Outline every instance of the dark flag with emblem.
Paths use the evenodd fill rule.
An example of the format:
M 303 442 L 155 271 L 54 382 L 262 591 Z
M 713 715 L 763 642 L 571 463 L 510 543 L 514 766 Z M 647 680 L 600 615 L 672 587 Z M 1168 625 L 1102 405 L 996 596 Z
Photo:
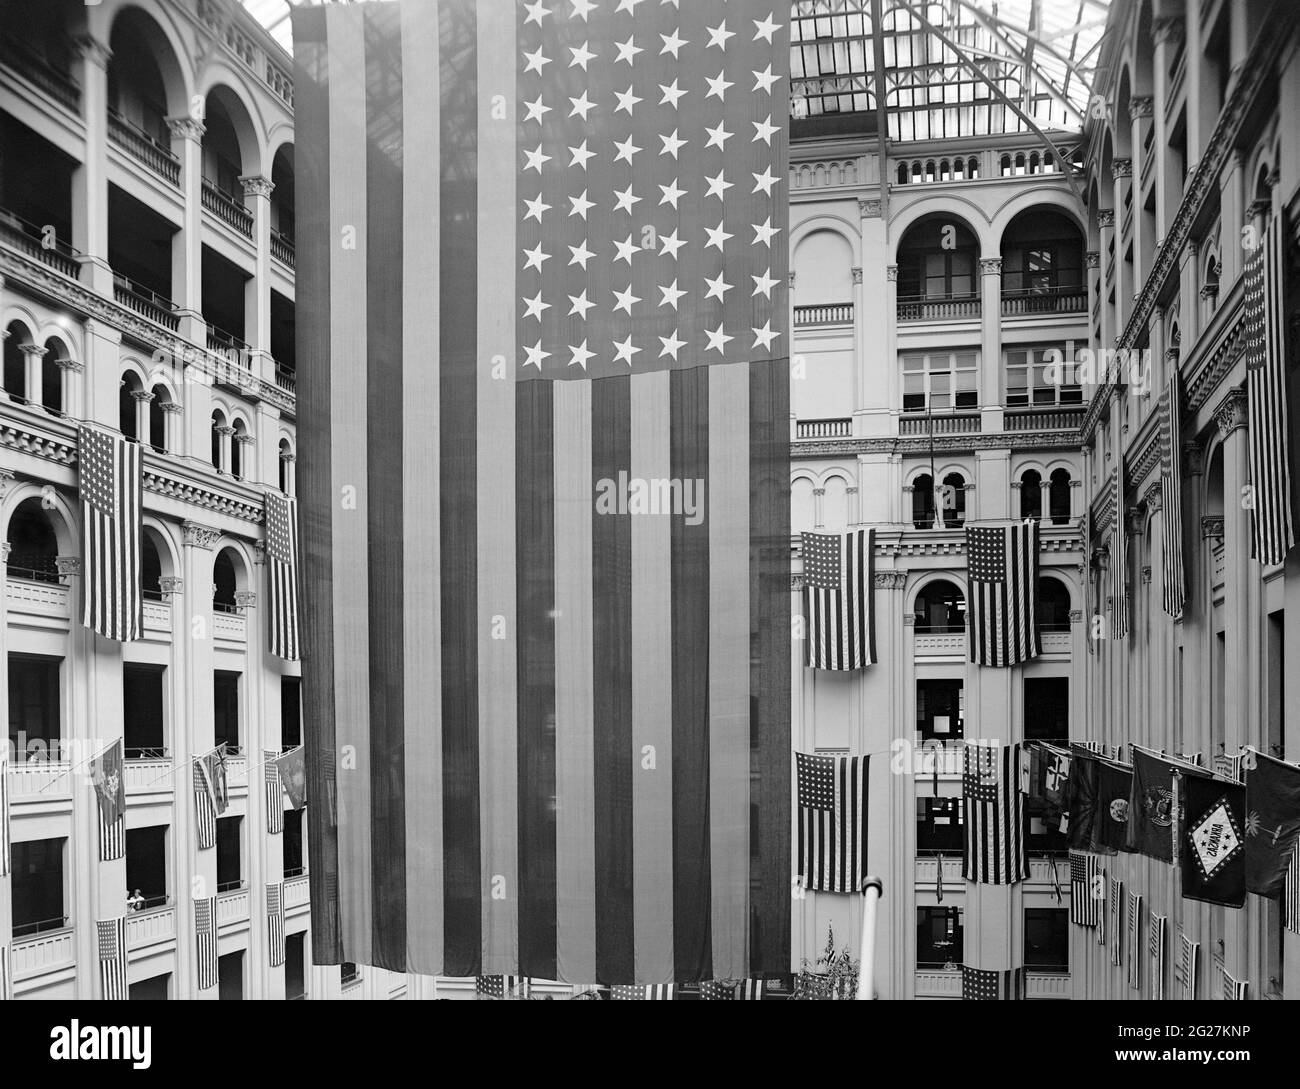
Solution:
M 1133 766 L 1129 807 L 1128 844 L 1135 852 L 1166 862 L 1173 862 L 1174 785 L 1173 778 L 1175 767 L 1171 762 L 1135 746 L 1133 752 Z M 1195 774 L 1194 769 L 1184 767 L 1177 769 L 1184 774 Z
M 1103 897 L 1103 884 L 1101 878 L 1099 860 L 1092 854 L 1072 849 L 1069 853 L 1071 888 L 1071 921 L 1081 926 L 1096 927 L 1100 920 L 1100 907 Z
M 1029 751 L 1030 765 L 1029 798 L 1038 803 L 1039 813 L 1046 827 L 1054 831 L 1060 827 L 1063 817 L 1068 811 L 1068 794 L 1072 754 L 1068 750 L 1042 742 L 1031 744 Z
M 967 526 L 966 539 L 970 584 L 968 617 L 969 659 L 977 665 L 1003 667 L 1021 663 L 1040 655 L 1036 603 L 1039 563 L 1039 529 L 1037 520 L 996 527 Z
M 1159 403 L 1159 445 L 1161 470 L 1162 566 L 1162 601 L 1164 612 L 1173 617 L 1181 617 L 1186 597 L 1182 509 L 1181 458 L 1181 420 L 1182 402 L 1180 377 L 1175 367 Z
M 1094 839 L 1094 829 L 1098 816 L 1098 786 L 1099 760 L 1085 748 L 1076 747 L 1073 752 L 1069 785 L 1069 795 L 1067 843 L 1071 848 L 1090 849 Z
M 1300 833 L 1300 767 L 1252 750 L 1245 766 L 1246 819 L 1245 828 L 1245 879 L 1247 891 L 1268 897 L 1277 897 L 1283 893 L 1293 847 Z
M 1025 998 L 1025 970 L 1021 968 L 1001 970 L 985 970 L 962 966 L 962 1000 L 1019 1000 Z
M 1019 788 L 1019 745 L 1003 746 L 972 740 L 964 746 L 963 819 L 965 834 L 963 876 L 966 880 L 991 884 L 1013 884 L 1028 877 L 1023 798 Z
M 96 756 L 91 765 L 91 777 L 98 803 L 100 851 L 100 860 L 107 861 L 125 857 L 125 836 L 124 821 L 126 808 L 124 778 L 123 741 L 119 739 Z
M 797 775 L 798 835 L 797 876 L 801 887 L 810 890 L 832 892 L 861 892 L 861 883 L 867 872 L 867 810 L 869 757 L 835 756 L 796 753 Z
M 512 973 L 582 983 L 741 978 L 790 969 L 790 527 L 788 210 L 789 0 L 725 4 L 440 2 L 295 5 L 300 478 L 304 690 L 309 789 L 312 951 L 318 961 L 454 976 Z M 332 777 L 335 755 L 349 746 L 357 765 Z M 337 783 L 337 825 L 325 799 Z
M 1097 765 L 1097 783 L 1096 806 L 1089 849 L 1109 854 L 1122 850 L 1129 851 L 1128 833 L 1132 787 L 1132 769 L 1106 760 L 1098 760 Z
M 1245 351 L 1249 418 L 1248 436 L 1252 498 L 1253 556 L 1262 564 L 1280 564 L 1295 542 L 1291 501 L 1289 429 L 1286 374 L 1285 243 L 1282 212 L 1273 212 L 1246 266 L 1244 310 L 1247 342 Z
M 78 427 L 79 494 L 82 502 L 83 624 L 102 636 L 119 641 L 139 640 L 143 631 L 142 557 L 143 445 L 84 425 Z
M 1217 779 L 1188 776 L 1182 779 L 1179 787 L 1183 814 L 1180 829 L 1182 892 L 1184 898 L 1238 908 L 1244 906 L 1246 887 L 1245 815 L 1245 787 Z
M 874 622 L 872 603 L 874 579 L 874 530 L 856 529 L 842 534 L 803 533 L 806 664 L 813 668 L 832 670 L 855 670 L 876 662 Z
M 297 500 L 276 492 L 266 492 L 265 497 L 266 545 L 269 594 L 268 622 L 269 626 L 268 652 L 286 660 L 299 660 L 299 622 L 297 566 L 298 556 Z
M 301 745 L 280 756 L 275 762 L 280 784 L 291 805 L 294 810 L 301 810 L 306 804 L 305 754 Z

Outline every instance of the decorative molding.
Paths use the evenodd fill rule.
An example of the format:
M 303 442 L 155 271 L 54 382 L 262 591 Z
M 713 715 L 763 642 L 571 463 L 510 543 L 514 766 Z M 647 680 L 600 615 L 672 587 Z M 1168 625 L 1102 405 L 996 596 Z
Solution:
M 1153 513 L 1162 510 L 1163 503 L 1162 480 L 1157 480 L 1150 484 L 1143 494 L 1142 501 L 1149 513 Z
M 1150 584 L 1152 580 L 1152 567 L 1149 565 L 1144 565 L 1141 569 L 1141 582 L 1144 584 Z
M 206 131 L 205 126 L 202 121 L 192 117 L 186 115 L 167 118 L 166 123 L 173 139 L 187 139 L 200 144 Z
M 33 343 L 25 343 L 18 346 L 20 352 L 27 356 L 33 356 L 38 358 L 42 358 L 47 354 L 48 349 Z
M 183 523 L 183 540 L 185 546 L 211 550 L 221 536 L 220 530 L 186 519 Z
M 236 606 L 241 612 L 248 609 L 255 608 L 257 595 L 255 591 L 245 590 L 243 591 L 236 591 L 234 595 Z
M 981 450 L 1042 450 L 1047 449 L 1078 450 L 1077 432 L 1072 430 L 985 433 L 978 433 L 934 436 L 935 452 L 969 452 Z M 791 456 L 795 458 L 824 459 L 871 454 L 922 454 L 930 450 L 930 439 L 924 435 L 914 436 L 890 436 L 833 440 L 796 441 L 791 444 Z
M 154 395 L 150 390 L 139 389 L 130 391 L 130 396 L 138 402 L 147 403 L 154 401 Z
M 788 284 L 791 289 L 794 288 L 796 280 L 796 270 L 791 269 L 788 274 Z
M 169 602 L 175 596 L 183 594 L 184 586 L 184 582 L 183 578 L 176 576 L 164 576 L 159 578 L 159 583 L 163 596 L 164 602 Z
M 9 555 L 12 548 L 12 545 L 7 541 L 0 542 L 0 563 L 7 564 Z
M 915 626 L 916 618 L 916 614 L 908 612 L 910 613 L 904 613 L 902 618 L 904 627 L 911 628 Z
M 891 282 L 896 282 L 898 278 L 898 265 L 888 265 L 886 268 L 887 280 Z
M 816 497 L 821 497 L 825 495 L 825 487 L 813 488 L 812 494 Z
M 1271 211 L 1272 203 L 1270 198 L 1258 198 L 1250 202 L 1246 208 L 1246 215 L 1248 219 L 1262 218 L 1268 216 Z
M 804 582 L 804 576 L 801 574 L 791 574 L 790 590 L 793 592 L 801 592 L 805 589 Z
M 1243 387 L 1233 387 L 1214 410 L 1213 415 L 1220 435 L 1225 441 L 1234 431 L 1247 427 L 1248 415 L 1247 395 Z
M 1201 287 L 1198 294 L 1201 299 L 1207 301 L 1211 301 L 1217 299 L 1219 292 L 1219 285 L 1216 283 L 1207 283 Z M 1135 301 L 1140 297 L 1140 293 L 1134 296 Z
M 1113 228 L 1114 222 L 1114 211 L 1111 209 L 1100 209 L 1098 212 L 1098 224 L 1101 229 L 1108 229 Z
M 861 218 L 881 218 L 882 211 L 881 200 L 878 198 L 872 198 L 858 197 L 859 214 Z
M 69 358 L 60 358 L 55 360 L 55 364 L 59 369 L 74 373 L 82 373 L 84 370 L 84 363 L 80 361 Z
M 1220 515 L 1208 515 L 1201 518 L 1201 534 L 1203 539 L 1215 539 L 1222 540 L 1224 536 L 1224 517 Z
M 7 494 L 9 489 L 13 484 L 16 478 L 14 471 L 7 468 L 0 467 L 0 499 L 3 499 Z
M 1189 412 L 1199 411 L 1233 367 L 1247 345 L 1248 332 L 1244 318 L 1239 310 L 1231 325 L 1221 332 L 1219 341 L 1210 353 L 1202 353 L 1197 370 L 1187 381 L 1187 407 Z
M 1096 250 L 1088 250 L 1085 254 L 1086 267 L 1095 269 L 1100 267 L 1100 253 Z
M 1073 624 L 1078 624 L 1082 622 L 1084 618 L 1084 611 L 1081 609 L 1071 609 L 1068 614 L 1070 623 Z
M 1002 260 L 999 256 L 998 258 L 981 258 L 979 261 L 980 275 L 1001 275 L 1002 267 Z
M 1140 118 L 1152 117 L 1154 110 L 1154 98 L 1151 96 L 1135 96 L 1130 99 L 1130 106 L 1129 111 L 1131 117 Z
M 81 558 L 74 556 L 56 556 L 56 568 L 58 573 L 61 578 L 65 578 L 74 577 L 80 574 L 81 566 Z
M 246 196 L 269 198 L 275 186 L 271 180 L 263 176 L 257 175 L 239 176 L 239 181 Z
M 235 433 L 235 428 L 231 425 L 217 425 L 212 429 L 224 436 L 233 436 Z
M 166 413 L 179 413 L 183 412 L 183 403 L 172 401 L 164 401 L 159 404 L 160 410 Z
M 900 590 L 904 588 L 907 576 L 907 571 L 885 571 L 874 574 L 874 587 L 881 589 L 895 589 Z
M 1125 177 L 1132 177 L 1132 160 L 1127 158 L 1117 158 L 1112 160 L 1112 177 L 1115 181 Z
M 248 446 L 254 443 L 254 436 L 245 432 L 246 433 L 235 434 L 233 437 L 233 441 L 243 446 Z
M 113 55 L 109 45 L 90 33 L 83 33 L 78 35 L 72 40 L 78 56 L 103 69 L 107 69 Z
M 264 540 L 260 539 L 253 542 L 254 554 L 254 561 L 258 566 L 265 564 L 266 544 Z
M 863 269 L 859 266 L 851 267 L 851 273 L 854 285 L 861 285 L 863 281 Z

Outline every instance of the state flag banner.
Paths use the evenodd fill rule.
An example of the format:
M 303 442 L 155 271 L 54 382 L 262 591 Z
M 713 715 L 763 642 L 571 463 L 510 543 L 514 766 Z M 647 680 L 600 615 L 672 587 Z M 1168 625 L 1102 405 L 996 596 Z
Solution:
M 1039 565 L 1039 527 L 1037 521 L 1030 519 L 1021 523 L 999 526 L 967 526 L 966 539 L 970 585 L 968 616 L 969 660 L 977 665 L 1005 667 L 1028 661 L 1040 654 L 1036 601 Z
M 806 665 L 816 669 L 853 670 L 874 664 L 876 657 L 873 600 L 874 574 L 874 529 L 855 529 L 842 533 L 803 533 L 801 538 L 804 569 L 804 584 Z
M 867 873 L 867 813 L 869 757 L 796 753 L 798 822 L 797 880 L 801 888 L 816 891 L 857 893 Z
M 1176 765 L 1152 753 L 1135 747 L 1133 754 L 1132 790 L 1129 805 L 1128 845 L 1138 853 L 1166 862 L 1173 862 L 1174 785 L 1173 778 Z M 1193 769 L 1182 767 L 1181 772 L 1186 773 Z
M 101 636 L 118 641 L 140 640 L 143 633 L 142 553 L 143 541 L 143 446 L 124 437 L 81 424 L 78 428 L 78 480 L 82 517 L 83 593 L 83 624 Z
M 1187 777 L 1180 782 L 1180 796 L 1184 799 L 1180 824 L 1182 893 L 1183 898 L 1238 908 L 1244 906 L 1246 887 L 1245 813 L 1245 787 L 1218 779 Z
M 462 977 L 511 973 L 585 984 L 748 978 L 790 969 L 790 685 L 789 0 L 614 5 L 402 0 L 398 3 L 294 5 L 299 385 L 301 604 L 308 795 L 312 944 L 315 960 Z M 340 752 L 357 763 L 332 775 Z
M 1067 839 L 1068 847 L 1090 851 L 1094 842 L 1094 829 L 1098 819 L 1098 792 L 1099 762 L 1095 755 L 1083 747 L 1076 746 L 1073 750 L 1073 756 L 1069 786 L 1069 802 Z
M 284 793 L 288 797 L 291 807 L 295 810 L 301 810 L 306 804 L 306 783 L 305 752 L 301 745 L 280 756 L 275 762 L 279 781 Z
M 991 884 L 1014 884 L 1028 877 L 1028 863 L 1025 837 L 1024 798 L 1019 789 L 1019 745 L 999 746 L 993 743 L 971 740 L 964 746 L 963 798 L 964 844 L 963 877 L 969 881 Z
M 1300 836 L 1300 767 L 1251 749 L 1248 758 L 1243 760 L 1246 807 L 1245 848 L 1246 890 L 1265 897 L 1276 898 L 1283 894 L 1294 846 Z
M 1029 746 L 1030 770 L 1028 793 L 1030 799 L 1038 803 L 1042 820 L 1047 827 L 1054 830 L 1058 828 L 1068 810 L 1068 795 L 1072 755 L 1068 750 L 1040 741 Z
M 1108 854 L 1131 850 L 1128 843 L 1132 772 L 1131 768 L 1099 759 L 1096 763 L 1097 785 L 1095 814 L 1092 826 L 1090 849 Z
M 100 861 L 107 861 L 125 857 L 125 836 L 124 819 L 126 806 L 124 780 L 124 751 L 122 739 L 118 739 L 96 756 L 91 762 L 91 778 L 97 797 L 99 822 Z

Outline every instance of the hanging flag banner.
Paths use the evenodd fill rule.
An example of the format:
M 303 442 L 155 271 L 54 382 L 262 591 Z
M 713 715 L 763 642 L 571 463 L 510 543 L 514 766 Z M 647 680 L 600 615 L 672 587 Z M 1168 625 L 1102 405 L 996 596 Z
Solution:
M 268 925 L 268 945 L 269 965 L 274 968 L 285 963 L 286 955 L 285 917 L 283 889 L 283 882 L 268 883 L 266 890 L 266 905 Z
M 284 791 L 281 785 L 280 773 L 278 765 L 278 754 L 273 751 L 263 750 L 263 764 L 265 797 L 267 809 L 267 826 L 268 834 L 278 834 L 283 831 Z
M 1174 862 L 1174 844 L 1175 796 L 1174 775 L 1208 778 L 1208 773 L 1192 765 L 1173 762 L 1134 745 L 1133 755 L 1132 792 L 1129 809 L 1129 846 L 1137 852 L 1164 862 Z
M 1098 819 L 1098 785 L 1099 761 L 1085 749 L 1076 748 L 1073 754 L 1069 784 L 1069 797 L 1067 843 L 1072 848 L 1088 850 L 1094 841 L 1094 828 Z
M 98 801 L 100 861 L 120 859 L 125 855 L 125 839 L 124 820 L 125 816 L 124 755 L 123 741 L 119 739 L 93 759 L 91 766 L 91 777 Z
M 796 753 L 798 808 L 798 846 L 796 878 L 801 888 L 814 891 L 860 893 L 862 881 L 867 873 L 867 810 L 869 757 L 836 756 Z
M 100 999 L 107 1001 L 123 1001 L 129 998 L 127 974 L 126 921 L 124 916 L 113 919 L 97 921 L 98 953 L 100 984 Z
M 277 772 L 280 783 L 294 810 L 301 810 L 306 804 L 306 789 L 305 754 L 302 746 L 298 746 L 289 752 L 282 755 L 276 760 Z
M 802 541 L 805 617 L 806 665 L 812 668 L 830 670 L 856 670 L 876 662 L 873 598 L 874 592 L 874 529 L 856 529 L 843 533 L 802 533 Z
M 1130 768 L 1105 760 L 1100 760 L 1096 762 L 1097 786 L 1096 806 L 1090 849 L 1108 854 L 1130 850 L 1128 839 L 1130 800 L 1132 792 L 1132 772 Z
M 1104 888 L 1100 873 L 1100 862 L 1093 854 L 1072 850 L 1069 852 L 1071 881 L 1071 922 L 1082 926 L 1093 927 L 1098 925 L 1100 918 L 1100 905 L 1104 897 Z
M 83 579 L 83 624 L 101 636 L 118 641 L 139 640 L 143 633 L 143 596 L 141 576 L 143 529 L 143 444 L 81 424 L 78 428 L 78 480 L 82 511 Z
M 1182 409 L 1181 380 L 1175 367 L 1159 403 L 1159 443 L 1161 474 L 1162 564 L 1162 605 L 1165 613 L 1176 618 L 1182 615 L 1186 597 L 1186 582 L 1183 557 L 1184 550 L 1182 508 L 1183 502 L 1181 476 L 1181 413 Z
M 1245 839 L 1245 886 L 1248 891 L 1267 897 L 1278 897 L 1284 892 L 1288 869 L 1300 829 L 1300 768 L 1251 749 L 1243 762 L 1246 806 Z
M 1038 803 L 1045 826 L 1054 830 L 1061 826 L 1068 812 L 1068 797 L 1071 763 L 1071 755 L 1068 750 L 1043 742 L 1034 742 L 1029 745 L 1030 771 L 1028 794 L 1030 799 Z
M 962 966 L 962 1000 L 1022 1000 L 1025 996 L 1025 968 L 1016 968 L 1004 970 L 985 970 Z
M 1180 793 L 1184 800 L 1181 828 L 1181 858 L 1182 894 L 1184 898 L 1237 908 L 1244 906 L 1246 888 L 1245 827 L 1245 787 L 1220 780 L 1187 776 L 1180 781 Z
M 1003 667 L 1022 663 L 1040 654 L 1037 614 L 1037 594 L 1039 563 L 1039 523 L 1030 518 L 1024 522 L 1001 526 L 966 526 L 966 540 L 970 585 L 968 614 L 969 660 L 977 665 Z
M 266 531 L 266 547 L 269 594 L 268 620 L 269 624 L 268 652 L 291 662 L 299 659 L 298 544 L 297 500 L 277 492 L 267 492 L 264 499 Z
M 1181 988 L 1183 1000 L 1195 1000 L 1198 968 L 1199 964 L 1199 943 L 1190 941 L 1185 934 L 1180 931 L 1180 938 L 1179 960 L 1176 980 Z
M 218 943 L 217 898 L 213 896 L 194 900 L 196 944 L 197 989 L 204 990 L 217 986 L 218 981 Z
M 1152 912 L 1149 921 L 1148 949 L 1151 961 L 1151 998 L 1155 1001 L 1162 1001 L 1165 997 L 1165 961 L 1167 917 Z
M 1024 798 L 1019 789 L 1019 745 L 1000 746 L 988 742 L 969 740 L 964 747 L 963 796 L 963 816 L 965 835 L 963 876 L 966 880 L 991 884 L 1013 884 L 1028 877 L 1028 862 L 1024 831 Z

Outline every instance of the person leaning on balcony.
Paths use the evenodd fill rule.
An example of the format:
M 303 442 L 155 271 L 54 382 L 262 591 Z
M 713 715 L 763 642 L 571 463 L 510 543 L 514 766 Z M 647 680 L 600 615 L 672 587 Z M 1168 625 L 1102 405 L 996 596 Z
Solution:
M 142 910 L 145 905 L 145 900 L 140 890 L 137 888 L 132 894 L 128 896 L 127 903 L 130 912 L 137 912 Z

